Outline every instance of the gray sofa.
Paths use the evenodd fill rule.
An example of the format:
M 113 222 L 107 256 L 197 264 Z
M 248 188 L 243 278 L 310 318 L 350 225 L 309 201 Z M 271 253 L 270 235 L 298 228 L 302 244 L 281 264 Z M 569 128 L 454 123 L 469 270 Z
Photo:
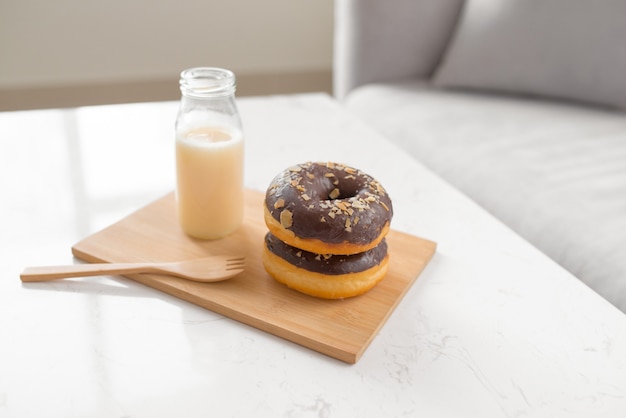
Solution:
M 626 111 L 626 1 L 593 0 L 335 0 L 334 93 L 344 106 L 474 200 L 621 310 L 626 313 Z

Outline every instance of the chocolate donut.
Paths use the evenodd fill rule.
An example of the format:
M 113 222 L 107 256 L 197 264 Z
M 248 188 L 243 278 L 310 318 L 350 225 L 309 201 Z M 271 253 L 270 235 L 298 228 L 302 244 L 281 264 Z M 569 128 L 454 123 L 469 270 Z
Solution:
M 377 246 L 388 232 L 393 212 L 391 200 L 382 185 L 371 176 L 357 169 L 336 163 L 318 163 L 308 162 L 288 168 L 275 177 L 267 190 L 265 200 L 265 222 L 271 233 L 281 240 L 294 247 L 307 251 L 320 254 L 355 254 L 367 251 Z
M 303 293 L 313 296 L 329 299 L 335 299 L 356 296 L 366 292 L 375 286 L 385 275 L 387 271 L 389 257 L 387 253 L 387 245 L 384 239 L 374 248 L 362 253 L 350 255 L 315 254 L 290 246 L 268 232 L 265 237 L 265 245 L 263 253 L 263 261 L 265 269 L 275 280 Z

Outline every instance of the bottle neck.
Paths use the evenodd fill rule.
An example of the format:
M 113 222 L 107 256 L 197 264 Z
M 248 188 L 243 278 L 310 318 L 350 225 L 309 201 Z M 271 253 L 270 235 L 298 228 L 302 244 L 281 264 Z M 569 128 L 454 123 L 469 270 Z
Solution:
M 236 79 L 234 73 L 229 70 L 213 67 L 198 67 L 184 70 L 180 76 L 180 89 L 183 97 L 202 99 L 212 99 L 223 98 L 227 96 L 234 96 L 236 88 Z
M 200 68 L 192 68 L 181 72 L 180 85 L 182 96 L 176 123 L 176 129 L 177 133 L 185 132 L 205 127 L 219 127 L 232 131 L 241 132 L 241 123 L 234 95 L 235 89 L 235 76 L 231 71 L 218 68 L 204 67 Z

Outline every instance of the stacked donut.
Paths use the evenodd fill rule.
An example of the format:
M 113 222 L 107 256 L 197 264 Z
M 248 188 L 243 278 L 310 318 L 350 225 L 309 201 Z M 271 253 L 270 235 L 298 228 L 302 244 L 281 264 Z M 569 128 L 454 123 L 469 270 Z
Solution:
M 266 271 L 276 280 L 294 289 L 313 296 L 330 299 L 350 297 L 365 293 L 376 285 L 386 275 L 389 259 L 385 237 L 389 231 L 393 210 L 391 200 L 382 185 L 369 175 L 357 169 L 336 163 L 320 163 L 306 162 L 286 169 L 274 178 L 267 190 L 265 198 L 265 222 L 269 230 L 265 237 L 263 260 Z

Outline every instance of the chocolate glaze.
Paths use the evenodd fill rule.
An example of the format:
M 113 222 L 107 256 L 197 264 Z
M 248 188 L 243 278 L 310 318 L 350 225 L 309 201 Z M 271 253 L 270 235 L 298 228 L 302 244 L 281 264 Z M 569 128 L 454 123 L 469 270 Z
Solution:
M 266 193 L 265 203 L 273 218 L 280 222 L 282 226 L 293 231 L 296 236 L 305 239 L 318 239 L 324 242 L 333 243 L 348 242 L 361 245 L 370 243 L 378 237 L 386 224 L 390 223 L 393 213 L 392 203 L 384 188 L 373 178 L 360 170 L 336 163 L 317 163 L 307 162 L 289 168 L 275 177 L 271 183 Z
M 373 249 L 362 253 L 351 255 L 322 255 L 304 251 L 286 244 L 268 232 L 265 237 L 265 244 L 269 251 L 298 268 L 327 275 L 338 275 L 361 272 L 367 270 L 380 264 L 387 254 L 387 245 L 385 239 Z

